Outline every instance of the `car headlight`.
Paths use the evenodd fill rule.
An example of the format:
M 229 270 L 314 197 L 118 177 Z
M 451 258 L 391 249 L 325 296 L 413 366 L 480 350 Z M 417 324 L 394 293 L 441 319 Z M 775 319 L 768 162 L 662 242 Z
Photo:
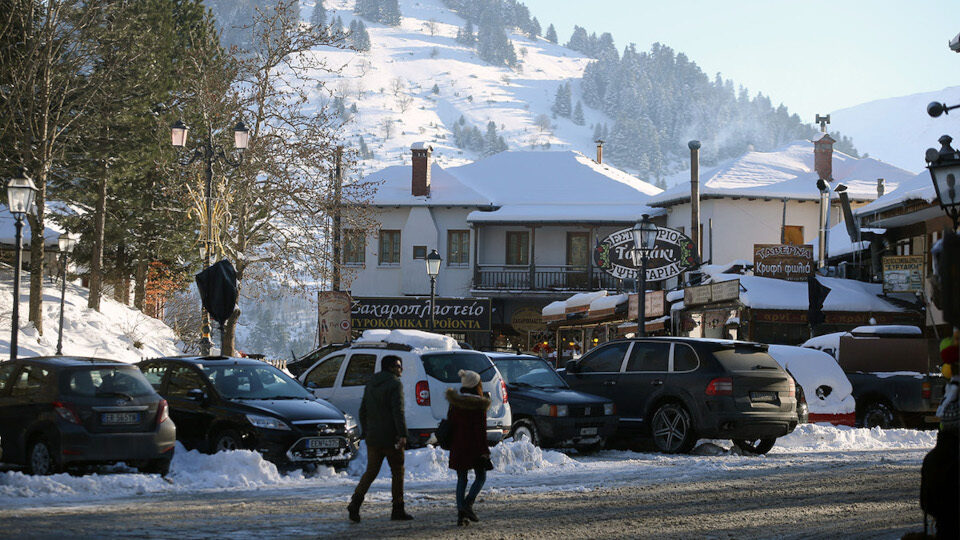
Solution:
M 616 412 L 614 403 L 605 403 L 604 406 L 604 414 L 607 415 L 614 415 Z
M 286 430 L 291 430 L 290 426 L 286 423 L 276 418 L 272 417 L 249 414 L 245 414 L 247 420 L 255 427 L 263 429 Z
M 344 414 L 345 422 L 345 431 L 352 431 L 356 430 L 357 426 L 355 419 L 352 415 L 348 414 Z
M 568 405 L 559 405 L 543 404 L 536 409 L 537 415 L 556 417 L 564 417 L 568 416 Z

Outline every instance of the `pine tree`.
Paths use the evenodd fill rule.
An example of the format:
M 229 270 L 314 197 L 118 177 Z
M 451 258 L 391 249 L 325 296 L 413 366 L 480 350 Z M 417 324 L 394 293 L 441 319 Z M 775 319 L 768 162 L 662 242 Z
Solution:
M 398 3 L 398 0 L 381 0 L 378 21 L 389 26 L 399 26 L 401 19 L 401 14 Z
M 330 27 L 332 34 L 338 34 L 344 32 L 343 22 L 340 16 L 336 16 L 332 21 Z
M 536 17 L 533 17 L 530 26 L 529 37 L 534 38 L 538 37 L 542 33 L 542 29 L 539 22 Z
M 474 28 L 471 21 L 468 20 L 463 28 L 459 28 L 456 41 L 462 44 L 472 47 L 476 44 L 477 39 L 474 33 Z
M 436 95 L 439 94 L 440 90 L 438 84 L 436 83 L 432 86 L 431 92 Z
M 497 133 L 497 128 L 495 122 L 491 121 L 487 125 L 487 129 L 486 134 L 483 139 L 483 155 L 486 156 L 492 155 L 501 151 L 502 138 L 499 137 Z
M 581 52 L 587 53 L 589 49 L 589 38 L 584 28 L 576 25 L 569 41 L 564 46 L 570 49 Z
M 554 105 L 552 106 L 551 111 L 556 115 L 569 118 L 571 114 L 571 89 L 569 83 L 564 83 L 559 86 L 555 95 Z
M 373 153 L 369 149 L 362 135 L 359 137 L 358 148 L 358 152 L 361 158 L 366 159 L 373 159 Z
M 326 25 L 326 19 L 327 15 L 322 0 L 316 0 L 314 8 L 311 15 L 311 24 L 317 27 L 322 27 Z
M 558 43 L 558 38 L 556 30 L 552 22 L 548 27 L 547 31 L 545 35 L 546 40 L 551 43 L 556 44 Z
M 582 105 L 578 99 L 573 115 L 573 121 L 575 125 L 581 126 L 585 125 L 585 120 Z

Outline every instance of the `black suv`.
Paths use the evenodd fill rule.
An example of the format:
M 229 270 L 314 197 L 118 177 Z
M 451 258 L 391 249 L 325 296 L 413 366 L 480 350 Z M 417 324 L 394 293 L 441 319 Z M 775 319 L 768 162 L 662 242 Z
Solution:
M 110 360 L 68 357 L 41 357 L 0 362 L 0 437 L 4 462 L 26 466 L 31 474 L 50 474 L 60 472 L 68 466 L 124 461 L 146 472 L 166 474 L 174 451 L 176 428 L 168 416 L 167 403 L 154 390 L 135 366 Z
M 535 445 L 547 447 L 573 447 L 589 449 L 601 448 L 617 428 L 614 402 L 610 399 L 573 390 L 568 385 L 545 360 L 536 356 L 487 352 L 506 382 L 512 417 L 511 435 L 515 440 L 525 438 Z
M 357 449 L 357 432 L 354 420 L 325 401 L 317 399 L 298 383 L 279 369 L 258 360 L 226 357 L 202 357 L 190 356 L 154 359 L 141 362 L 138 366 L 157 391 L 169 401 L 171 416 L 178 425 L 177 437 L 186 447 L 212 453 L 224 450 L 241 449 L 256 450 L 275 464 L 324 464 L 337 467 L 345 467 Z
M 657 448 L 666 453 L 684 453 L 692 449 L 699 438 L 730 439 L 745 452 L 761 454 L 771 450 L 776 438 L 794 431 L 798 421 L 795 382 L 766 351 L 767 345 L 723 340 L 666 337 L 617 340 L 606 343 L 590 351 L 578 360 L 566 363 L 565 377 L 573 389 L 613 398 L 620 418 L 619 427 L 622 431 L 651 435 Z

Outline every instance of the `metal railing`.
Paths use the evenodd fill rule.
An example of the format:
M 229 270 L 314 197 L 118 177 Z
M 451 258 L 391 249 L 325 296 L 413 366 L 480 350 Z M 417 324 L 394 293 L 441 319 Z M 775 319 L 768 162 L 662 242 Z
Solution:
M 598 269 L 586 266 L 560 265 L 512 265 L 480 264 L 475 266 L 473 288 L 480 290 L 522 290 L 545 291 L 563 290 L 582 291 L 604 289 L 612 291 L 633 291 L 633 280 L 620 280 Z

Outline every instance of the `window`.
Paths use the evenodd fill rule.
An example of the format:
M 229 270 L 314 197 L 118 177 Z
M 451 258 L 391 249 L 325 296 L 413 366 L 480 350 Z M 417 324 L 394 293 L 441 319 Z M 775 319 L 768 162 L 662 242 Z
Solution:
M 200 374 L 192 368 L 185 366 L 173 368 L 168 385 L 167 395 L 171 397 L 186 397 L 190 390 L 200 389 L 205 391 L 205 384 Z
M 426 259 L 427 250 L 426 246 L 413 246 L 413 259 Z
M 344 355 L 339 355 L 327 359 L 311 371 L 307 376 L 305 380 L 307 386 L 313 388 L 329 388 L 333 387 L 341 365 L 345 357 Z
M 911 243 L 911 239 L 906 238 L 897 241 L 895 246 L 897 256 L 903 256 L 912 255 Z
M 348 265 L 361 265 L 365 263 L 365 237 L 362 231 L 351 229 L 344 229 L 343 234 L 344 258 L 344 263 Z
M 169 367 L 163 364 L 154 364 L 148 364 L 141 368 L 144 375 L 154 389 L 159 391 L 163 377 Z
M 115 368 L 110 366 L 90 369 L 76 369 L 68 372 L 65 394 L 69 395 L 89 397 L 100 396 L 120 396 L 141 397 L 154 395 L 154 391 L 150 386 L 141 371 L 132 367 Z
M 50 388 L 43 388 L 50 383 L 48 377 L 51 371 L 32 365 L 24 365 L 19 375 L 13 383 L 11 390 L 11 397 L 38 397 Z
M 783 228 L 783 243 L 791 245 L 803 245 L 804 243 L 803 235 L 804 231 L 804 227 L 795 225 L 785 225 Z
M 492 380 L 497 371 L 491 368 L 491 360 L 485 354 L 463 351 L 465 352 L 426 354 L 421 357 L 426 374 L 445 383 L 459 383 L 461 379 L 459 374 L 460 370 L 469 370 L 480 374 L 482 382 L 488 382 Z
M 620 372 L 623 359 L 629 346 L 629 342 L 619 342 L 599 347 L 590 352 L 581 359 L 579 372 Z
M 377 358 L 374 354 L 353 354 L 350 359 L 344 375 L 342 385 L 343 387 L 354 386 L 364 386 L 374 374 L 374 370 Z
M 470 237 L 470 231 L 466 230 L 448 230 L 447 255 L 447 266 L 469 266 Z
M 13 382 L 7 380 L 12 376 L 13 372 L 17 367 L 17 365 L 12 363 L 8 363 L 4 365 L 0 365 L 0 394 L 3 394 L 5 389 Z
M 699 365 L 698 357 L 692 348 L 686 345 L 680 344 L 676 344 L 674 347 L 674 359 L 673 372 L 687 372 L 696 370 Z
M 379 255 L 379 265 L 400 265 L 400 250 L 401 232 L 397 230 L 380 230 Z
M 667 372 L 669 369 L 669 359 L 670 343 L 635 342 L 627 365 L 627 371 L 632 372 Z
M 523 231 L 508 231 L 506 234 L 506 265 L 529 265 L 529 232 Z

